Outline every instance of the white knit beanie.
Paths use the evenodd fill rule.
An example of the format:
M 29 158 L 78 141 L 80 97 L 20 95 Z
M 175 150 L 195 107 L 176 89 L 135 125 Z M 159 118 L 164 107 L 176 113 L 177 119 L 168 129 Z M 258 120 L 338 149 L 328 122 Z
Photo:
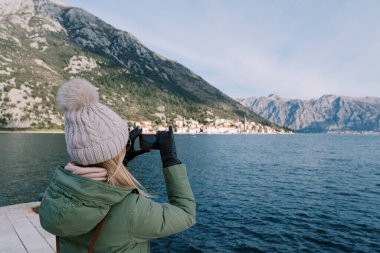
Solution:
M 97 88 L 85 79 L 73 79 L 59 86 L 56 100 L 58 109 L 64 112 L 65 124 L 65 136 L 67 147 L 67 151 L 72 159 L 82 165 L 94 164 L 112 159 L 126 146 L 129 136 L 128 124 L 118 115 L 108 107 L 100 103 Z

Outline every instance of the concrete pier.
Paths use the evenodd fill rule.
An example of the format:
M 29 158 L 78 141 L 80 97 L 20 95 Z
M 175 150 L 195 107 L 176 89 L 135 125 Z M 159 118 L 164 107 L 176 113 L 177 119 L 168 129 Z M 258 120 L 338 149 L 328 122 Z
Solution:
M 42 228 L 40 224 L 39 217 L 31 208 L 37 206 L 41 203 L 39 202 L 32 202 L 9 206 L 0 207 L 0 253 L 55 253 L 55 236 L 49 233 Z

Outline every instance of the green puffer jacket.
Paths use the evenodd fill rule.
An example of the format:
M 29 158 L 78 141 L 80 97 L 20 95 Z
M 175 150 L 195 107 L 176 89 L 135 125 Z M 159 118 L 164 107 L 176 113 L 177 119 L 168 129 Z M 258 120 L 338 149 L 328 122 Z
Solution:
M 58 166 L 52 181 L 46 190 L 39 209 L 40 223 L 45 230 L 60 237 L 61 253 L 83 253 L 87 252 L 97 224 L 105 217 L 104 223 L 93 252 L 98 253 L 150 252 L 149 240 L 181 232 L 195 224 L 195 217 L 196 209 L 195 200 L 188 179 L 185 164 L 180 164 L 164 168 L 164 175 L 170 203 L 158 203 L 148 198 L 138 195 L 134 188 L 122 188 L 79 176 L 65 170 L 63 165 Z

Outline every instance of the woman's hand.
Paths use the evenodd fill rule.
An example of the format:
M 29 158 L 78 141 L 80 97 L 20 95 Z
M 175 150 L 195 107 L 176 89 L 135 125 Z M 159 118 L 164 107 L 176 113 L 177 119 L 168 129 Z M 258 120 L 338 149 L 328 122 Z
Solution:
M 129 135 L 130 145 L 128 150 L 127 150 L 125 158 L 123 162 L 123 163 L 126 167 L 128 163 L 136 157 L 144 153 L 149 152 L 149 150 L 143 150 L 141 149 L 136 151 L 134 148 L 136 138 L 142 135 L 142 129 L 138 127 L 136 127 L 131 131 Z
M 71 163 L 68 163 L 65 167 L 65 169 L 71 172 L 80 176 L 92 179 L 98 181 L 107 181 L 107 172 L 104 168 L 96 167 L 80 167 L 75 165 Z
M 181 164 L 181 162 L 177 157 L 176 147 L 175 144 L 173 131 L 172 126 L 169 126 L 169 131 L 157 131 L 157 140 L 159 144 L 160 150 L 160 154 L 162 162 L 164 168 L 177 164 Z

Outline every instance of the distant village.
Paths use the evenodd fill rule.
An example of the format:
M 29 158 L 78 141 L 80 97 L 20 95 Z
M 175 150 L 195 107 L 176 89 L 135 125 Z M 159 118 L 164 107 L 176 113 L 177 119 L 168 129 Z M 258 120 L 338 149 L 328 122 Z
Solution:
M 138 126 L 143 129 L 143 133 L 154 133 L 160 130 L 167 130 L 169 125 L 173 125 L 174 132 L 180 134 L 240 134 L 244 133 L 251 134 L 283 134 L 287 133 L 284 129 L 277 129 L 254 122 L 248 121 L 244 117 L 244 120 L 233 120 L 220 118 L 216 116 L 214 117 L 210 111 L 207 111 L 208 118 L 205 119 L 206 123 L 205 124 L 191 118 L 186 119 L 186 118 L 179 115 L 170 123 L 166 122 L 166 116 L 162 113 L 156 113 L 155 116 L 159 118 L 159 123 L 152 121 L 129 121 L 134 127 Z

